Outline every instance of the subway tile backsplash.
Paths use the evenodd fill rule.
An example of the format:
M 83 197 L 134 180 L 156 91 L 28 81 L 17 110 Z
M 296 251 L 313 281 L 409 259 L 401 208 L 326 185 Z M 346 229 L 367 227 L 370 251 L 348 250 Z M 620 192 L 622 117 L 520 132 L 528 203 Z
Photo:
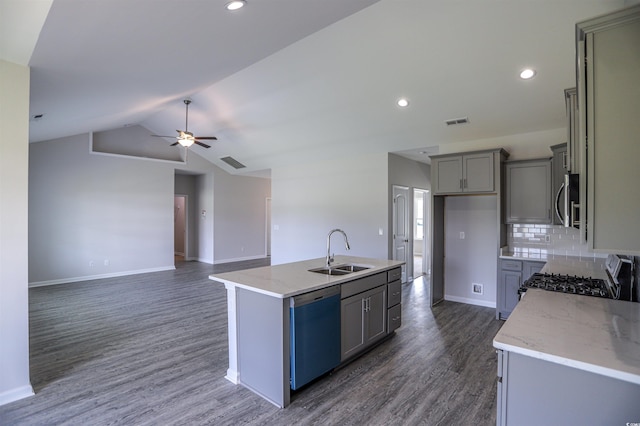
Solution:
M 594 253 L 589 251 L 586 244 L 581 244 L 580 239 L 579 230 L 572 228 L 566 228 L 560 225 L 528 224 L 511 224 L 507 226 L 507 241 L 510 251 L 514 253 L 529 254 L 556 255 L 575 256 L 584 258 L 588 257 L 595 258 L 608 256 L 603 253 Z

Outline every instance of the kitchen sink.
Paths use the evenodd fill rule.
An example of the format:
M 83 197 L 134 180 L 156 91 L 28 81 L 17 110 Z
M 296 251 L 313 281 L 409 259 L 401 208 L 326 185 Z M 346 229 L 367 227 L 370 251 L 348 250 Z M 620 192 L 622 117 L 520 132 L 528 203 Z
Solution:
M 356 265 L 350 264 L 343 264 L 330 267 L 326 267 L 317 268 L 309 270 L 311 272 L 320 273 L 328 275 L 336 275 L 334 276 L 344 275 L 369 269 L 371 268 L 367 266 Z
M 371 268 L 367 266 L 348 264 L 344 264 L 346 265 L 341 265 L 335 266 L 332 268 L 345 271 L 352 272 L 357 272 L 369 269 Z

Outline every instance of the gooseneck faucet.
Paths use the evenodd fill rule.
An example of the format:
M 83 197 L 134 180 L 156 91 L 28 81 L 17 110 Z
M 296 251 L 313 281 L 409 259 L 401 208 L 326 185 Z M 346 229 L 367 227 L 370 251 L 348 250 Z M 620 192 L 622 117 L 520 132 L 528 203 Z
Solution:
M 339 229 L 334 229 L 329 232 L 329 233 L 327 237 L 327 252 L 326 263 L 328 268 L 332 267 L 331 266 L 331 262 L 333 262 L 334 258 L 330 253 L 330 245 L 331 235 L 335 232 L 339 232 L 343 234 L 345 242 L 345 246 L 347 250 L 350 250 L 350 246 L 348 240 L 348 238 L 346 234 L 343 230 Z

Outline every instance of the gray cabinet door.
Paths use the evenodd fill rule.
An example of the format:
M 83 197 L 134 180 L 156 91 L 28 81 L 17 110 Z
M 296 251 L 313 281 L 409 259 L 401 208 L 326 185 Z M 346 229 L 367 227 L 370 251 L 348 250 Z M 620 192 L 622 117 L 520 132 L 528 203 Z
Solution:
M 506 174 L 506 223 L 536 223 L 547 224 L 551 223 L 551 165 L 548 159 L 541 160 L 517 161 L 507 163 L 505 168 Z
M 513 310 L 518 302 L 518 290 L 522 282 L 522 272 L 519 271 L 503 270 L 500 272 L 499 291 L 499 319 L 506 319 Z
M 634 254 L 640 254 L 640 228 L 638 224 L 638 212 L 640 208 L 640 168 L 637 163 L 640 156 L 640 144 L 637 139 L 640 132 L 638 82 L 640 71 L 640 51 L 637 44 L 640 39 L 640 5 L 602 18 L 580 25 L 589 31 L 586 36 L 586 79 L 582 73 L 580 85 L 584 87 L 585 95 L 580 102 L 586 99 L 586 112 L 582 107 L 580 119 L 586 121 L 587 165 L 587 222 L 586 237 L 590 247 L 599 252 Z
M 367 298 L 367 311 L 365 316 L 366 324 L 365 336 L 366 336 L 365 344 L 371 343 L 380 338 L 386 335 L 387 303 L 386 290 L 386 286 L 382 286 L 371 291 Z
M 494 158 L 493 153 L 483 153 L 479 154 L 467 155 L 463 156 L 463 192 L 494 192 Z
M 440 158 L 432 160 L 434 191 L 436 194 L 441 193 L 458 193 L 462 192 L 462 156 L 453 156 L 452 157 Z
M 365 319 L 364 300 L 361 295 L 355 295 L 342 300 L 341 303 L 341 361 L 343 361 L 356 353 L 363 348 L 365 343 L 364 324 Z

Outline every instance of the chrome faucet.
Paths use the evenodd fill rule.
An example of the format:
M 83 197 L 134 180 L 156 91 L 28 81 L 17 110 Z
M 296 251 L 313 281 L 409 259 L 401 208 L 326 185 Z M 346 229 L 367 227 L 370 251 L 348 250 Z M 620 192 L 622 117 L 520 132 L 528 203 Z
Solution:
M 345 242 L 345 246 L 347 250 L 350 250 L 350 246 L 348 240 L 348 238 L 346 234 L 343 230 L 339 229 L 334 229 L 329 232 L 329 233 L 327 237 L 327 252 L 326 263 L 328 268 L 331 268 L 331 262 L 335 261 L 334 260 L 334 256 L 330 254 L 330 243 L 331 235 L 335 232 L 339 232 L 343 234 Z

